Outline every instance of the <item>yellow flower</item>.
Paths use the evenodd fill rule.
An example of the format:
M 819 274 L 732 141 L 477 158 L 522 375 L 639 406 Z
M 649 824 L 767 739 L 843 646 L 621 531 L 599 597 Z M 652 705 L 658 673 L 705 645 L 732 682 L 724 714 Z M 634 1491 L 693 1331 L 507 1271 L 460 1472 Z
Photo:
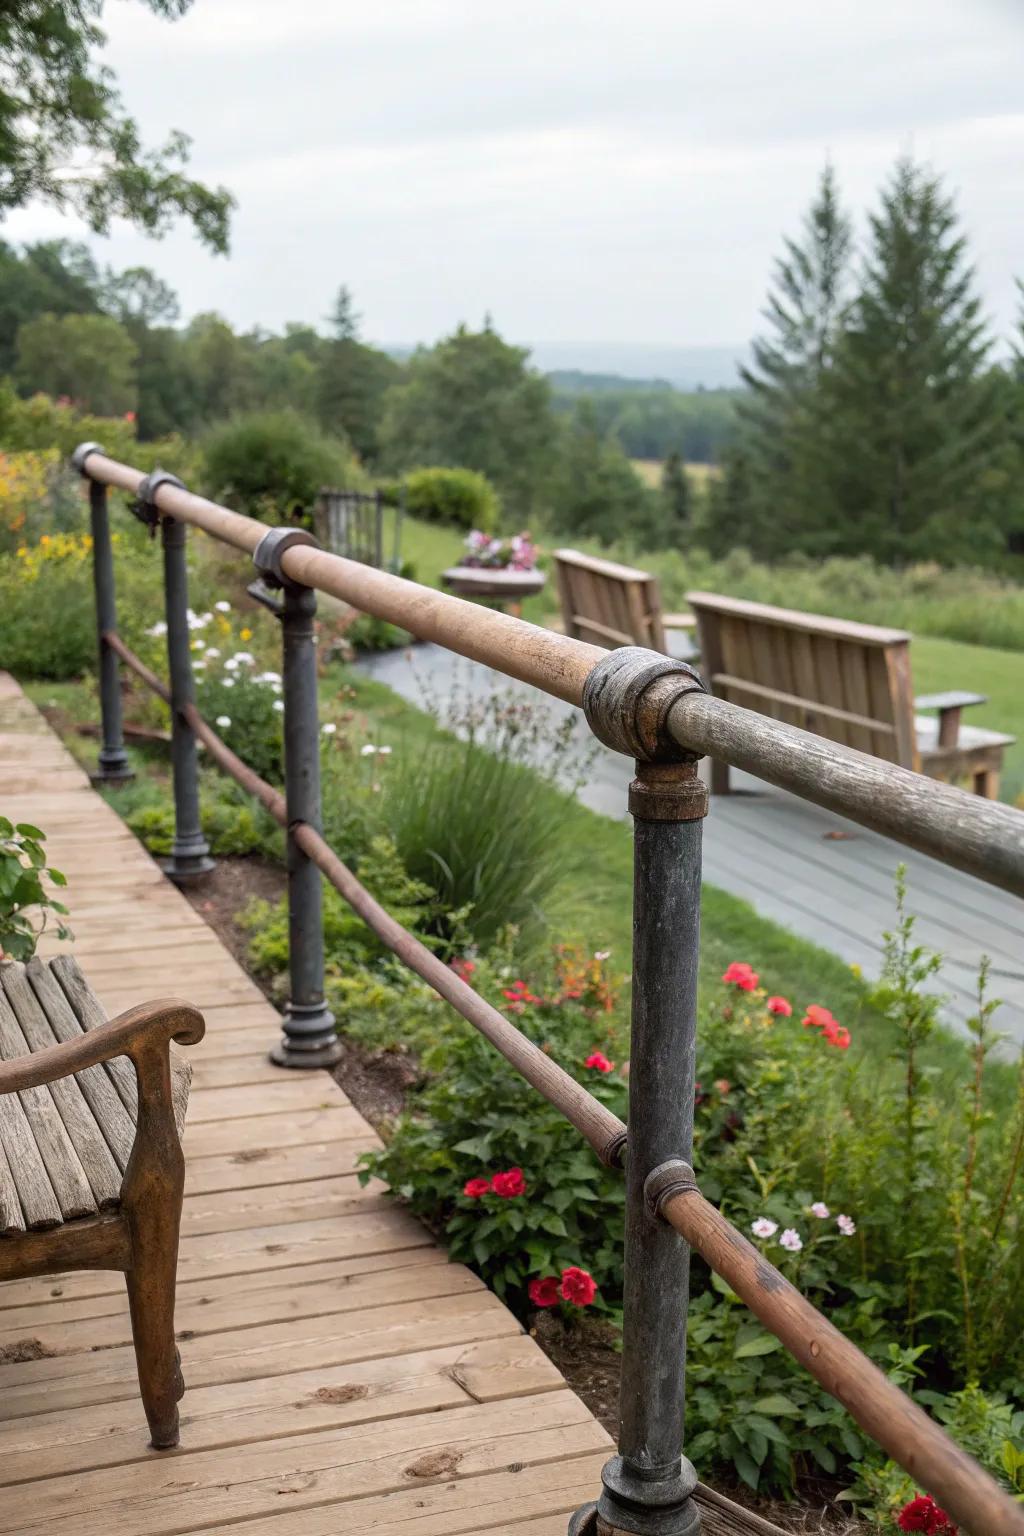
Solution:
M 248 641 L 252 639 L 253 633 L 251 629 L 247 627 L 240 629 L 240 639 L 243 641 Z

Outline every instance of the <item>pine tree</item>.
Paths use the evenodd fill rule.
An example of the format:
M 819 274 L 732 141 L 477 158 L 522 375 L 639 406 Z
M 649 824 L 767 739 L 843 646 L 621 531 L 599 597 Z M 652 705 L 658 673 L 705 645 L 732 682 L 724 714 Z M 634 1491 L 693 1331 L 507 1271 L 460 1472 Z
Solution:
M 684 532 L 691 525 L 692 501 L 689 477 L 680 454 L 674 450 L 667 458 L 664 464 L 661 485 L 661 493 L 667 509 L 669 526 L 675 532 Z
M 740 405 L 743 495 L 732 498 L 739 519 L 732 536 L 757 554 L 778 557 L 798 546 L 812 545 L 823 518 L 822 442 L 826 434 L 822 410 L 822 389 L 845 318 L 852 240 L 850 224 L 840 202 L 833 168 L 827 164 L 822 174 L 817 195 L 806 216 L 801 240 L 786 238 L 764 312 L 771 331 L 753 343 L 753 365 L 740 371 L 751 393 Z
M 985 541 L 999 543 L 990 521 L 983 518 L 983 483 L 1005 440 L 1006 422 L 998 397 L 998 382 L 985 362 L 991 346 L 953 202 L 939 179 L 906 158 L 899 161 L 870 225 L 871 241 L 859 294 L 826 387 L 833 434 L 829 443 L 834 537 L 830 546 L 840 553 L 867 553 L 894 565 L 913 559 L 969 560 Z

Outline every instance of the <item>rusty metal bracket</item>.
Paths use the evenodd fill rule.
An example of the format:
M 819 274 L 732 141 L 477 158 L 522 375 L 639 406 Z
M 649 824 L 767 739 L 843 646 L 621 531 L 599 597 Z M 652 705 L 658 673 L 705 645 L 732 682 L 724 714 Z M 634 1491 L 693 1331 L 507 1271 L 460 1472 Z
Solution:
M 641 760 L 636 762 L 636 776 L 629 786 L 628 809 L 635 820 L 657 822 L 676 822 L 701 820 L 708 815 L 709 800 L 708 789 L 698 776 L 695 761 L 651 762 Z
M 690 1163 L 681 1158 L 673 1158 L 659 1165 L 648 1174 L 644 1184 L 644 1198 L 646 1207 L 651 1216 L 657 1219 L 663 1219 L 663 1210 L 667 1201 L 679 1194 L 691 1192 L 701 1193 L 694 1170 Z
M 642 647 L 623 647 L 610 652 L 590 671 L 583 684 L 583 709 L 591 729 L 602 743 L 641 762 L 695 762 L 697 757 L 675 744 L 666 728 L 668 713 L 680 697 L 687 692 L 708 690 L 697 672 L 687 664 Z

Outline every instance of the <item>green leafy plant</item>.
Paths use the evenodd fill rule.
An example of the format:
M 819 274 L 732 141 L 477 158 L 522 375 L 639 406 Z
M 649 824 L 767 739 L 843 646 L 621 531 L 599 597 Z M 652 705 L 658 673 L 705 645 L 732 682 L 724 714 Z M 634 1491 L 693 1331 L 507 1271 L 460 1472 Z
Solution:
M 301 415 L 291 410 L 268 410 L 239 415 L 211 431 L 203 441 L 204 479 L 208 494 L 265 521 L 280 521 L 310 513 L 320 491 L 325 486 L 360 489 L 368 484 L 344 440 L 328 436 Z
M 58 915 L 57 934 L 60 939 L 71 938 L 71 932 L 65 921 L 67 907 L 48 893 L 44 880 L 61 889 L 68 882 L 60 871 L 48 866 L 44 847 L 45 833 L 30 823 L 13 824 L 8 818 L 0 817 L 0 958 L 24 961 L 31 958 L 51 913 Z
M 427 467 L 413 470 L 403 480 L 405 508 L 411 515 L 427 521 L 490 532 L 497 526 L 501 509 L 498 494 L 486 476 L 474 470 L 462 468 Z

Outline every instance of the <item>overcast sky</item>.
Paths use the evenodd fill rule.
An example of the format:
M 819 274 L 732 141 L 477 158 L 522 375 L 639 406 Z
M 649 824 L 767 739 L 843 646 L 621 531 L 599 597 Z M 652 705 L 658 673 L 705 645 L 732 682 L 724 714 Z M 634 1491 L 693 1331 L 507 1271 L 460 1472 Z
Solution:
M 986 307 L 998 330 L 1008 332 L 1015 309 L 1013 279 L 1024 267 L 1024 0 L 289 0 L 202 0 L 178 23 L 161 22 L 136 2 L 114 0 L 106 6 L 107 56 L 149 141 L 178 126 L 194 136 L 194 173 L 231 189 L 237 198 L 230 259 L 210 257 L 183 227 L 159 244 L 120 227 L 95 249 L 116 266 L 147 262 L 176 286 L 186 315 L 212 307 L 243 327 L 322 319 L 340 282 L 352 287 L 368 338 L 391 343 L 433 339 L 464 319 L 476 324 L 488 310 L 503 333 L 520 341 L 625 341 L 677 346 L 745 343 L 754 330 L 780 234 L 795 231 L 828 153 L 859 224 L 895 157 L 908 149 L 946 175 L 968 228 Z M 48 210 L 31 208 L 9 218 L 2 231 L 10 240 L 80 232 Z

